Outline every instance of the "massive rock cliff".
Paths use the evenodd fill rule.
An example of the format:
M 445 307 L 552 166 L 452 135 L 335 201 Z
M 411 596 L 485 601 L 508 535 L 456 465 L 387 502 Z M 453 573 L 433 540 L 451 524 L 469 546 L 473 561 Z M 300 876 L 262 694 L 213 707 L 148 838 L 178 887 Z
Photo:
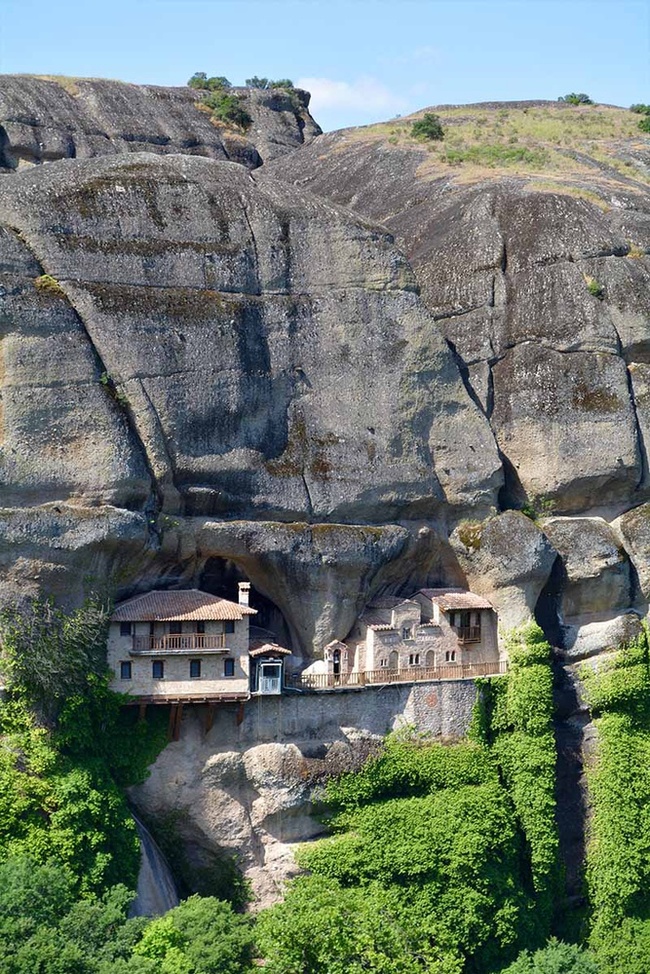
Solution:
M 97 586 L 119 597 L 155 586 L 191 585 L 230 595 L 237 577 L 250 577 L 262 620 L 307 658 L 333 638 L 344 638 L 370 597 L 440 583 L 467 585 L 492 599 L 506 628 L 536 614 L 569 661 L 592 657 L 634 633 L 650 599 L 650 482 L 646 447 L 650 433 L 649 154 L 627 112 L 532 103 L 444 108 L 445 145 L 425 146 L 411 138 L 409 120 L 319 137 L 304 93 L 241 91 L 254 121 L 246 135 L 213 124 L 193 91 L 84 80 L 0 77 L 0 602 L 42 591 L 72 605 Z M 222 843 L 238 850 L 265 896 L 290 868 L 287 845 L 314 832 L 304 812 L 328 767 L 360 759 L 391 722 L 367 720 L 359 747 L 350 728 L 365 719 L 356 703 L 330 732 L 322 713 L 308 734 L 278 744 L 249 719 L 226 746 L 202 740 L 197 714 L 187 721 L 187 736 L 163 754 L 150 781 L 134 796 L 152 816 L 181 812 L 187 846 L 199 867 Z
M 240 162 L 252 168 L 310 141 L 321 131 L 308 112 L 309 93 L 295 88 L 290 94 L 284 90 L 232 89 L 252 118 L 252 124 L 246 132 L 212 120 L 210 113 L 201 110 L 203 93 L 187 87 L 141 86 L 108 80 L 0 75 L 0 169 L 12 171 L 27 165 L 68 158 L 86 159 L 92 157 L 146 151 L 164 155 L 176 153 Z
M 507 626 L 537 611 L 558 642 L 577 656 L 590 654 L 628 627 L 630 609 L 646 606 L 644 555 L 626 513 L 649 497 L 646 451 L 650 206 L 647 189 L 647 152 L 619 110 L 599 110 L 599 124 L 620 137 L 588 156 L 579 147 L 523 151 L 520 168 L 492 162 L 488 170 L 458 140 L 468 127 L 538 125 L 579 125 L 569 110 L 537 103 L 447 109 L 448 155 L 409 138 L 408 122 L 322 136 L 307 111 L 307 93 L 240 91 L 255 119 L 245 139 L 212 124 L 193 91 L 99 81 L 13 77 L 0 78 L 0 129 L 5 174 L 0 179 L 2 346 L 3 598 L 44 589 L 73 602 L 100 580 L 119 595 L 154 584 L 223 584 L 245 572 L 298 651 L 309 656 L 330 639 L 344 637 L 370 595 L 438 582 L 466 583 L 493 598 Z M 589 581 L 590 599 L 578 598 L 577 570 Z M 603 556 L 603 531 L 619 555 Z M 572 569 L 569 553 L 578 544 L 581 566 Z

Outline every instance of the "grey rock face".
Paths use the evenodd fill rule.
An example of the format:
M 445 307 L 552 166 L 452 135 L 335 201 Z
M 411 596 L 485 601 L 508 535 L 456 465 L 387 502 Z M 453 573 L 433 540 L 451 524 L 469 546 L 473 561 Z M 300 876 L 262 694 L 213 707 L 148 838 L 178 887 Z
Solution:
M 309 94 L 296 89 L 292 98 L 279 90 L 265 92 L 248 89 L 232 89 L 241 97 L 254 122 L 245 135 L 234 129 L 212 123 L 210 116 L 196 107 L 201 103 L 201 93 L 187 87 L 139 86 L 116 81 L 0 75 L 0 169 L 14 170 L 22 166 L 66 158 L 85 158 L 145 151 L 162 154 L 179 153 L 240 162 L 251 168 L 309 141 L 321 132 L 308 112 Z
M 471 509 L 485 513 L 494 507 L 503 476 L 489 425 L 466 392 L 452 355 L 418 298 L 411 271 L 387 234 L 261 176 L 255 182 L 241 166 L 196 157 L 136 154 L 108 159 L 64 160 L 18 172 L 0 184 L 3 309 L 3 480 L 13 519 L 51 504 L 71 519 L 88 506 L 137 512 L 140 552 L 125 544 L 104 569 L 124 594 L 137 585 L 182 584 L 198 578 L 210 557 L 235 562 L 283 612 L 297 650 L 310 654 L 334 636 L 345 636 L 367 596 L 381 589 L 448 579 L 439 568 L 455 561 L 444 541 L 444 522 Z M 45 549 L 39 512 L 20 572 L 7 549 L 7 593 L 16 591 L 30 572 L 58 593 L 65 587 L 52 579 L 64 562 L 83 579 L 93 543 L 80 540 L 52 560 Z M 416 522 L 413 529 L 390 525 L 396 519 Z M 55 516 L 51 532 L 70 533 Z M 253 525 L 270 520 L 300 524 Z
M 606 509 L 610 516 L 646 498 L 648 487 L 645 442 L 647 420 L 646 366 L 650 328 L 647 295 L 650 282 L 650 259 L 642 252 L 650 243 L 650 202 L 646 185 L 611 172 L 614 204 L 604 213 L 584 174 L 578 189 L 586 198 L 539 190 L 531 179 L 496 177 L 471 186 L 451 185 L 450 174 L 431 166 L 425 148 L 401 148 L 361 132 L 323 135 L 317 146 L 272 164 L 271 172 L 385 224 L 396 236 L 413 265 L 424 298 L 461 363 L 467 385 L 488 416 L 505 463 L 508 499 L 513 505 L 541 497 L 553 501 L 557 513 L 585 513 Z M 599 297 L 588 292 L 590 280 L 600 287 Z
M 516 511 L 506 511 L 483 522 L 461 522 L 451 535 L 450 541 L 472 591 L 487 597 L 498 611 L 500 626 L 505 630 L 521 625 L 533 616 L 541 591 L 549 579 L 557 554 L 545 534 L 527 517 Z
M 198 158 L 141 156 L 62 163 L 20 174 L 0 184 L 0 218 L 32 253 L 18 276 L 25 313 L 9 315 L 16 356 L 6 363 L 9 385 L 16 390 L 16 417 L 6 412 L 7 436 L 17 449 L 27 424 L 37 428 L 34 410 L 43 410 L 43 391 L 25 392 L 26 380 L 20 370 L 28 329 L 43 307 L 59 328 L 72 328 L 70 374 L 51 342 L 42 351 L 52 357 L 37 372 L 56 382 L 60 425 L 95 424 L 81 436 L 88 455 L 66 456 L 55 466 L 81 470 L 76 484 L 61 485 L 58 493 L 98 491 L 91 478 L 103 478 L 108 500 L 114 503 L 117 487 L 107 475 L 115 463 L 120 481 L 139 483 L 146 464 L 165 510 L 227 515 L 265 512 L 276 517 L 386 521 L 407 513 L 431 514 L 446 506 L 492 504 L 500 481 L 499 462 L 487 423 L 465 393 L 452 357 L 417 299 L 409 267 L 386 235 L 351 222 L 348 216 L 262 181 L 256 186 L 243 168 Z M 43 298 L 31 279 L 35 262 L 61 284 L 64 294 Z M 93 398 L 93 407 L 65 398 L 68 377 Z M 40 451 L 31 447 L 33 469 L 54 465 L 46 444 Z M 18 469 L 11 475 L 18 491 L 30 486 L 29 474 Z M 97 449 L 107 450 L 107 462 L 98 462 Z

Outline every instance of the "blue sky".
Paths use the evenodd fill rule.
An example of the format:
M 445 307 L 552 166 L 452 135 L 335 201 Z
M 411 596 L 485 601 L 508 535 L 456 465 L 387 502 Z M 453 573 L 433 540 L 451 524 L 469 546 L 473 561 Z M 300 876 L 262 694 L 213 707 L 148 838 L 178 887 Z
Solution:
M 325 130 L 389 118 L 435 104 L 556 97 L 571 91 L 584 91 L 597 101 L 627 106 L 636 101 L 650 102 L 650 0 L 346 0 L 85 0 L 0 0 L 0 71 L 117 78 L 128 82 L 180 85 L 196 70 L 226 76 L 237 85 L 253 74 L 290 78 L 313 90 L 312 112 Z

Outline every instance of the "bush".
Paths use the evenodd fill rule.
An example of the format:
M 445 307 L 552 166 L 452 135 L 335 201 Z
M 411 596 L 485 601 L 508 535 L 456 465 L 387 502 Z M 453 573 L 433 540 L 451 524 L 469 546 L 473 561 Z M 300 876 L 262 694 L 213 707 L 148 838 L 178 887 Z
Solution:
M 588 293 L 598 299 L 604 298 L 604 287 L 593 277 L 585 275 L 585 281 Z
M 566 95 L 559 97 L 557 101 L 568 103 L 574 105 L 579 105 L 584 104 L 591 105 L 595 103 L 591 99 L 586 93 L 570 93 Z
M 638 104 L 634 104 L 630 106 L 630 110 L 634 113 L 641 114 L 650 115 L 650 105 L 640 103 Z
M 411 129 L 411 136 L 420 140 L 442 140 L 444 137 L 444 133 L 440 118 L 436 115 L 431 113 L 425 113 L 422 118 L 413 123 Z
M 256 76 L 245 80 L 245 85 L 248 87 L 264 90 L 276 88 L 292 89 L 294 86 L 293 81 L 286 79 L 273 80 Z
M 234 94 L 213 92 L 201 103 L 210 110 L 212 118 L 227 124 L 233 124 L 245 130 L 252 124 L 252 118 L 243 106 L 240 98 Z
M 231 83 L 225 76 L 212 77 L 208 78 L 205 72 L 196 72 L 187 82 L 188 86 L 198 90 L 203 90 L 212 91 L 228 89 L 232 87 Z
M 648 115 L 639 121 L 638 127 L 641 131 L 646 132 L 650 132 L 650 115 Z
M 593 955 L 576 945 L 568 944 L 552 939 L 547 946 L 532 954 L 525 950 L 514 963 L 504 970 L 500 974 L 600 974 L 600 969 Z

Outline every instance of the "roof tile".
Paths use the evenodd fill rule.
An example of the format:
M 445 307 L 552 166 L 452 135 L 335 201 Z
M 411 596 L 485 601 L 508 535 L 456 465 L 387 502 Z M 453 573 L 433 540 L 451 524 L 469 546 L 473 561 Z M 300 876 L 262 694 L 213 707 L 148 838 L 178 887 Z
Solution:
M 257 614 L 255 609 L 195 589 L 171 591 L 153 591 L 133 598 L 117 606 L 111 618 L 113 622 L 209 620 L 240 620 L 245 616 Z

